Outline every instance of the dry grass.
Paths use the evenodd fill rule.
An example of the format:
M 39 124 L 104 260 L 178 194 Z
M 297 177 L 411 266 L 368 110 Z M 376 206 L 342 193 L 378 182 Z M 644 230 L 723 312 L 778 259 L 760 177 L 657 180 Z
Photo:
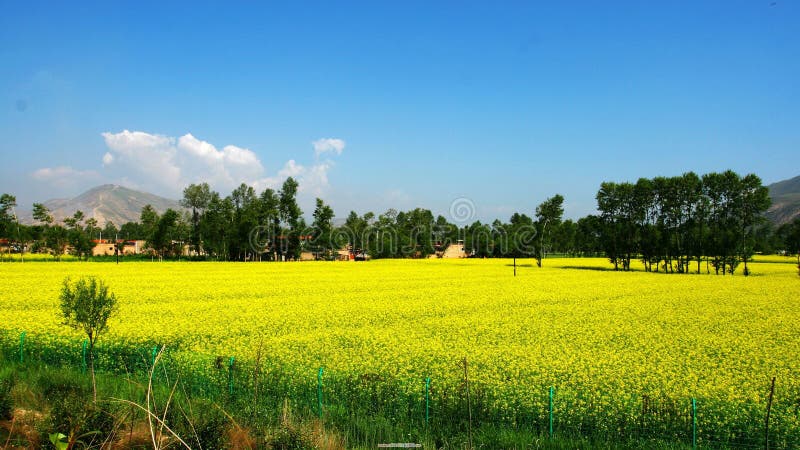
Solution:
M 0 421 L 0 435 L 6 438 L 0 441 L 3 450 L 32 449 L 40 448 L 40 438 L 36 426 L 44 420 L 44 414 L 38 411 L 16 408 L 13 412 L 13 416 L 11 420 L 5 421 Z M 25 445 L 18 445 L 23 442 L 28 443 Z
M 314 446 L 314 448 L 322 450 L 343 450 L 346 448 L 345 441 L 340 435 L 325 428 L 323 423 L 317 419 L 308 424 L 311 429 L 312 442 Z
M 234 425 L 228 429 L 227 434 L 228 449 L 233 450 L 248 450 L 257 448 L 257 440 L 252 436 L 251 431 L 238 425 Z

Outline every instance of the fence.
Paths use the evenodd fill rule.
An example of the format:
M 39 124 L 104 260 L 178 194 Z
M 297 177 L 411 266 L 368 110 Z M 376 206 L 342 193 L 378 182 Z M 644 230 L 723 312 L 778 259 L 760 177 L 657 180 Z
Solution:
M 318 368 L 312 371 L 286 367 L 267 359 L 257 366 L 234 356 L 205 355 L 167 348 L 160 361 L 166 370 L 155 371 L 157 383 L 169 374 L 182 380 L 183 389 L 190 395 L 211 399 L 237 411 L 260 417 L 280 417 L 280 409 L 286 400 L 298 414 L 318 417 L 342 430 L 355 442 L 388 442 L 410 437 L 462 435 L 476 429 L 494 428 L 527 433 L 549 439 L 587 439 L 600 442 L 624 442 L 681 444 L 688 448 L 750 448 L 787 449 L 800 448 L 800 393 L 775 390 L 778 380 L 758 395 L 765 400 L 744 405 L 731 405 L 722 400 L 702 397 L 677 399 L 661 395 L 606 394 L 547 386 L 535 391 L 531 398 L 501 398 L 488 387 L 470 380 L 464 369 L 462 383 L 441 383 L 423 374 L 413 380 L 400 380 L 377 374 L 342 374 L 333 367 Z M 0 332 L 0 353 L 5 361 L 70 367 L 86 371 L 88 355 L 85 341 L 62 341 L 36 334 Z M 153 364 L 160 346 L 154 342 L 107 344 L 101 341 L 95 349 L 95 368 L 100 372 L 146 376 Z

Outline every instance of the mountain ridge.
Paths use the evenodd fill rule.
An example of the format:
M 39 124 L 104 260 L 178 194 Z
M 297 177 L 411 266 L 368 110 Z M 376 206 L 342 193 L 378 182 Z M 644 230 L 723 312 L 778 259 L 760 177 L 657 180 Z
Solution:
M 796 177 L 774 183 L 767 186 L 772 204 L 765 214 L 768 219 L 776 225 L 779 225 L 790 222 L 800 215 L 800 175 Z
M 56 221 L 61 222 L 64 218 L 71 217 L 77 210 L 81 210 L 89 218 L 95 218 L 102 228 L 108 221 L 112 222 L 118 227 L 127 222 L 137 222 L 140 217 L 141 209 L 149 203 L 160 214 L 170 208 L 177 210 L 183 209 L 178 201 L 115 184 L 104 184 L 90 189 L 73 198 L 58 198 L 45 201 L 43 205 L 48 208 Z M 33 223 L 32 213 L 27 212 L 19 218 L 24 222 Z

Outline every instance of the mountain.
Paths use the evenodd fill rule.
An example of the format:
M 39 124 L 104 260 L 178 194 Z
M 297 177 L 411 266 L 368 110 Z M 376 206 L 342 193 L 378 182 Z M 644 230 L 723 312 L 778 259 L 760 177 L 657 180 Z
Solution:
M 165 198 L 152 194 L 131 189 L 118 185 L 106 184 L 91 189 L 74 198 L 68 199 L 55 199 L 49 200 L 43 203 L 52 213 L 57 222 L 71 216 L 78 210 L 83 211 L 87 218 L 94 217 L 102 228 L 108 220 L 112 222 L 118 227 L 125 223 L 133 221 L 139 221 L 141 210 L 145 205 L 150 204 L 161 214 L 169 208 L 177 210 L 183 210 L 178 201 Z M 32 220 L 28 212 L 26 219 Z
M 768 186 L 770 197 L 772 201 L 772 205 L 766 213 L 767 218 L 777 225 L 789 222 L 800 215 L 800 176 L 774 183 Z

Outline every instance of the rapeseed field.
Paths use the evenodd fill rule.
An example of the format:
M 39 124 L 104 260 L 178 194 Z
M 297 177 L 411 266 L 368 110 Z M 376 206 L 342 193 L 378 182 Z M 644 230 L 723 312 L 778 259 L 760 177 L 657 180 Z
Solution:
M 430 377 L 434 404 L 437 393 L 456 392 L 463 382 L 462 358 L 469 358 L 471 384 L 492 416 L 512 423 L 525 415 L 546 416 L 548 387 L 555 387 L 555 413 L 566 427 L 586 424 L 614 433 L 635 423 L 652 400 L 663 406 L 660 414 L 682 423 L 690 419 L 690 398 L 697 398 L 699 431 L 706 430 L 709 441 L 730 439 L 762 425 L 772 376 L 777 380 L 772 414 L 775 432 L 790 440 L 800 435 L 800 282 L 793 258 L 772 257 L 750 264 L 753 275 L 716 276 L 712 274 L 673 274 L 611 271 L 605 259 L 546 259 L 542 269 L 529 260 L 519 260 L 515 278 L 510 260 L 379 260 L 362 263 L 323 262 L 279 263 L 124 262 L 120 264 L 75 262 L 1 263 L 0 325 L 7 348 L 14 348 L 18 334 L 24 331 L 29 342 L 77 349 L 83 337 L 61 324 L 57 297 L 63 278 L 93 275 L 103 278 L 119 299 L 120 309 L 99 345 L 145 346 L 162 343 L 195 371 L 211 370 L 208 361 L 220 355 L 251 363 L 261 354 L 274 371 L 314 381 L 320 366 L 328 377 L 382 380 L 410 396 L 420 396 L 424 378 Z

